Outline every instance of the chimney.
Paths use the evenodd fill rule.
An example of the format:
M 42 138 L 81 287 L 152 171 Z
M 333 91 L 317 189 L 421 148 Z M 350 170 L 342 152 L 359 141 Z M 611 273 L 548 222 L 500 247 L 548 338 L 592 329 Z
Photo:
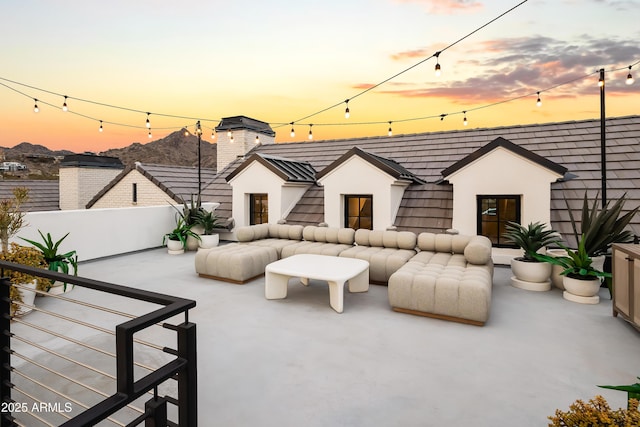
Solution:
M 217 136 L 217 171 L 220 172 L 229 164 L 239 157 L 243 156 L 257 145 L 273 144 L 275 141 L 275 133 L 267 123 L 244 116 L 235 116 L 233 117 L 223 118 L 215 129 Z
M 124 166 L 119 158 L 90 154 L 75 154 L 65 156 L 60 164 L 59 175 L 60 210 L 85 209 L 88 202 L 123 170 Z

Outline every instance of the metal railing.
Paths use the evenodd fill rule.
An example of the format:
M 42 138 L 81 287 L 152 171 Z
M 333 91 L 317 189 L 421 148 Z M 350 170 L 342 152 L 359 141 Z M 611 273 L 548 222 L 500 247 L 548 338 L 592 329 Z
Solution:
M 195 301 L 12 263 L 0 261 L 3 277 L 0 281 L 0 327 L 3 331 L 0 335 L 0 426 L 37 425 L 74 427 L 99 425 L 144 426 L 197 426 L 197 390 L 196 325 L 188 321 L 189 309 L 195 307 Z M 46 303 L 26 307 L 36 312 L 24 317 L 11 317 L 10 280 L 4 277 L 4 270 L 12 270 L 52 280 L 67 282 L 67 286 L 78 286 L 82 292 L 73 291 L 81 296 L 73 299 L 65 295 L 44 298 Z M 138 315 L 108 307 L 107 301 L 123 307 L 131 300 L 143 303 L 145 312 Z M 167 335 L 175 344 L 175 348 L 151 342 L 160 335 Z M 105 350 L 103 337 L 115 348 Z M 141 361 L 144 357 L 150 358 L 151 362 Z M 138 337 L 148 334 L 152 339 Z M 92 342 L 97 336 L 100 343 Z M 34 291 L 46 295 L 45 291 Z

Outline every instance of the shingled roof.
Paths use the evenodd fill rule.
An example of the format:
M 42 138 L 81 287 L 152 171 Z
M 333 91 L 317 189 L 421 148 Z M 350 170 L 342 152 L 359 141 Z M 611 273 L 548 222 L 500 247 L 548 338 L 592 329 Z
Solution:
M 143 164 L 138 162 L 129 166 L 117 176 L 95 196 L 90 200 L 86 207 L 90 208 L 105 194 L 116 185 L 129 173 L 133 170 L 136 170 L 156 185 L 172 199 L 180 204 L 184 200 L 189 200 L 193 194 L 198 194 L 198 168 L 187 166 L 176 166 L 152 164 Z M 201 179 L 203 188 L 216 177 L 216 170 L 207 168 L 201 168 Z
M 226 178 L 227 183 L 230 180 L 255 161 L 261 164 L 285 181 L 289 182 L 308 183 L 315 183 L 315 179 L 316 172 L 309 162 L 293 160 L 281 157 L 269 155 L 261 153 L 254 153 L 230 174 Z
M 13 198 L 13 189 L 17 187 L 25 187 L 29 189 L 29 199 L 23 206 L 23 210 L 27 212 L 46 211 L 52 211 L 59 210 L 59 182 L 56 180 L 0 180 L 0 199 L 9 199 Z
M 255 147 L 252 152 L 309 162 L 316 171 L 320 171 L 356 146 L 371 153 L 393 160 L 426 183 L 407 187 L 395 223 L 399 230 L 421 231 L 441 231 L 451 227 L 452 213 L 452 186 L 446 183 L 436 184 L 443 179 L 442 171 L 448 168 L 500 137 L 558 165 L 565 166 L 574 179 L 552 184 L 551 217 L 552 227 L 566 235 L 572 232 L 564 200 L 565 196 L 577 216 L 586 189 L 593 199 L 600 189 L 600 120 L 584 120 L 552 123 L 401 135 L 397 136 L 272 144 Z M 606 125 L 607 147 L 607 195 L 610 200 L 621 198 L 626 192 L 628 199 L 625 211 L 640 205 L 640 116 L 607 118 Z M 312 186 L 287 218 L 288 223 L 315 224 L 323 220 L 322 188 Z M 217 212 L 222 216 L 231 216 L 231 188 L 224 178 L 242 163 L 239 159 L 230 164 L 203 191 L 203 201 L 221 202 Z M 634 233 L 640 235 L 640 214 L 631 222 Z

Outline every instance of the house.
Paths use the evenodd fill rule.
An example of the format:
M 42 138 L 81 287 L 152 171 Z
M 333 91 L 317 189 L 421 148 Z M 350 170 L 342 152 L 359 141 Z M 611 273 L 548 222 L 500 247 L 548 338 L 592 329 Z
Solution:
M 165 205 L 169 203 L 180 203 L 184 200 L 190 200 L 192 196 L 198 193 L 198 167 L 145 164 L 137 162 L 122 171 L 87 202 L 86 208 L 108 208 L 138 206 L 152 206 Z M 215 170 L 208 168 L 200 168 L 200 178 L 202 188 L 216 176 Z
M 502 236 L 507 221 L 548 223 L 565 236 L 573 234 L 565 199 L 577 217 L 585 192 L 590 200 L 597 197 L 601 187 L 601 140 L 599 119 L 566 122 L 364 138 L 287 143 L 257 143 L 227 163 L 218 165 L 219 174 L 203 191 L 203 201 L 219 202 L 218 216 L 233 218 L 237 226 L 263 222 L 285 221 L 294 224 L 324 224 L 337 227 L 351 226 L 378 229 L 442 232 L 452 228 L 461 233 L 488 235 L 496 247 L 509 246 Z M 606 119 L 606 184 L 608 201 L 627 196 L 626 210 L 640 205 L 640 116 L 626 116 Z M 266 130 L 240 126 L 253 121 L 234 118 L 234 133 L 242 132 L 245 141 Z M 235 144 L 226 133 L 218 132 L 218 154 Z M 640 219 L 637 215 L 630 224 L 635 235 L 640 234 Z
M 60 209 L 59 204 L 59 186 L 58 181 L 50 180 L 0 180 L 0 199 L 13 199 L 13 189 L 17 187 L 25 187 L 29 189 L 29 198 L 23 206 L 23 210 L 27 212 L 52 211 L 56 211 Z

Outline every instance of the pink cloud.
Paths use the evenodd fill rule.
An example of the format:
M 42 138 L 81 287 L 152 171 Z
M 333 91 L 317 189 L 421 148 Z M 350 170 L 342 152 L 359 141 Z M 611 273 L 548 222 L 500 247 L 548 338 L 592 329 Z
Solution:
M 473 12 L 484 7 L 481 2 L 473 0 L 397 0 L 402 3 L 415 3 L 424 4 L 427 8 L 428 12 L 432 14 L 451 14 L 465 12 Z

